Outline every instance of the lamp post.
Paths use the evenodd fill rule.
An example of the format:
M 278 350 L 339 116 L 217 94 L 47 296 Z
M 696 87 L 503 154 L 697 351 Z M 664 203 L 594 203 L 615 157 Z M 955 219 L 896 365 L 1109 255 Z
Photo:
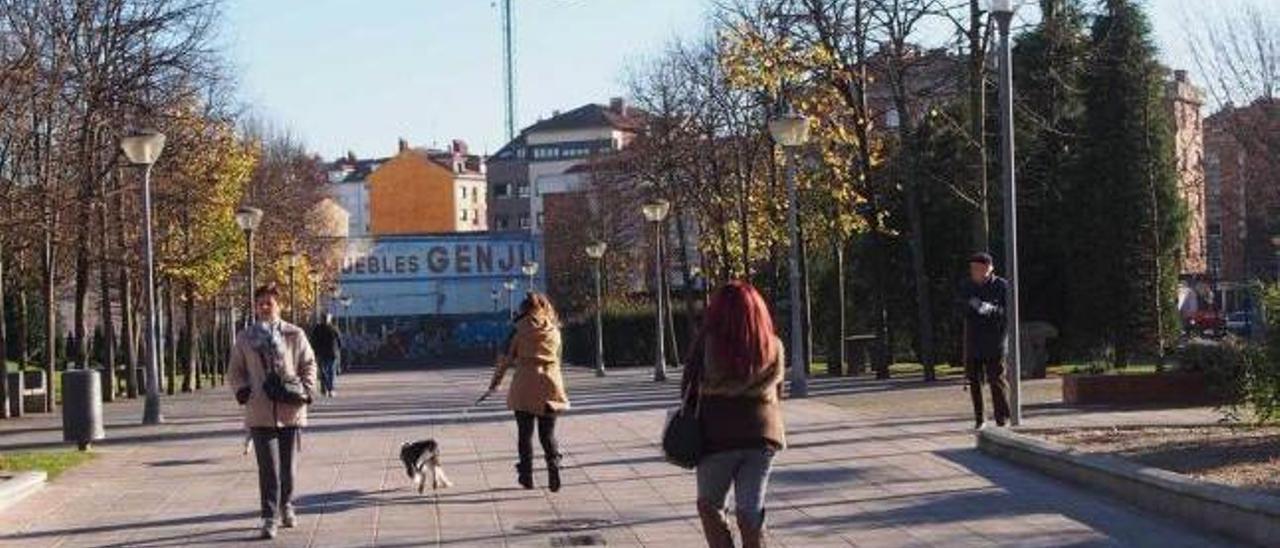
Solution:
M 245 235 L 247 258 L 247 275 L 248 305 L 245 320 L 247 325 L 252 324 L 253 310 L 253 296 L 255 289 L 255 270 L 253 236 L 261 221 L 263 214 L 261 209 L 246 206 L 238 209 L 235 215 L 237 223 Z
M 606 374 L 604 359 L 602 305 L 602 260 L 608 245 L 602 241 L 596 241 L 586 246 L 585 251 L 588 257 L 592 259 L 596 306 L 595 317 L 596 343 L 596 376 L 603 378 Z
M 503 287 L 507 294 L 507 306 L 510 319 L 514 319 L 515 314 L 514 307 L 513 297 L 518 283 L 514 279 L 510 279 L 503 283 Z
M 493 310 L 495 314 L 499 311 L 500 293 L 498 288 L 495 285 L 491 290 L 491 298 L 493 305 Z
M 159 373 L 157 305 L 155 290 L 155 272 L 151 188 L 151 174 L 152 168 L 162 152 L 165 144 L 165 134 L 153 131 L 144 131 L 121 139 L 120 147 L 132 164 L 144 166 L 144 204 L 146 283 L 146 340 L 147 368 L 145 372 L 146 393 L 144 407 L 143 424 L 152 425 L 162 423 L 159 395 Z
M 350 333 L 352 328 L 352 321 L 350 316 L 349 309 L 352 303 L 352 297 L 343 295 L 339 298 L 339 302 L 343 308 L 343 318 L 345 322 L 345 332 Z
M 661 256 L 662 234 L 662 223 L 670 212 L 670 203 L 663 199 L 656 199 L 642 205 L 642 212 L 647 221 L 654 225 L 655 241 L 654 253 L 655 275 L 655 298 L 656 308 L 655 321 L 656 345 L 654 371 L 654 381 L 661 382 L 666 380 L 666 370 L 663 319 L 664 315 L 663 280 L 663 272 Z
M 1015 146 L 1014 142 L 1012 86 L 1012 63 L 1010 39 L 1010 28 L 1014 10 L 1011 0 L 991 0 L 991 13 L 999 26 L 999 106 L 1001 130 L 1000 154 L 1003 184 L 1004 203 L 1005 251 L 1005 273 L 1008 283 L 1008 294 L 1006 299 L 1008 348 L 1008 363 L 1010 382 L 1011 425 L 1020 426 L 1022 412 L 1021 395 L 1020 319 L 1017 242 L 1017 211 L 1014 163 Z
M 284 253 L 284 257 L 286 260 L 288 269 L 289 289 L 290 322 L 297 325 L 297 306 L 295 290 L 295 273 L 298 261 L 298 253 L 291 248 Z
M 312 324 L 318 324 L 321 319 L 320 305 L 321 301 L 319 290 L 319 283 L 321 276 L 319 272 L 315 270 L 310 270 L 308 274 L 308 279 L 311 285 L 311 295 L 313 300 L 311 308 Z
M 522 272 L 528 279 L 528 291 L 533 292 L 535 289 L 535 277 L 538 271 L 539 265 L 536 261 L 525 261 L 522 266 Z
M 769 121 L 769 131 L 774 141 L 784 148 L 786 156 L 786 180 L 788 199 L 788 227 L 790 238 L 789 269 L 790 333 L 789 351 L 791 364 L 791 397 L 804 397 L 808 396 L 807 377 L 808 365 L 804 350 L 805 346 L 803 334 L 801 279 L 799 260 L 801 243 L 799 239 L 798 203 L 794 149 L 808 142 L 809 132 L 808 119 L 789 111 Z

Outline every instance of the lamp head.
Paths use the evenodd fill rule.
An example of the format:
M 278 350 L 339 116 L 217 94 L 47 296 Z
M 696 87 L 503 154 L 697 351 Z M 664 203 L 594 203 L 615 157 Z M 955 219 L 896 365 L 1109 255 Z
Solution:
M 993 14 L 1004 15 L 1012 15 L 1015 10 L 1012 4 L 1012 0 L 990 0 L 990 10 Z
M 585 246 L 585 252 L 589 258 L 597 260 L 601 259 L 604 255 L 607 249 L 607 244 L 603 241 L 596 241 Z
M 532 276 L 536 275 L 539 266 L 537 262 L 531 261 L 526 261 L 522 266 L 522 272 L 527 276 Z
M 641 210 L 647 221 L 655 223 L 663 221 L 668 216 L 670 209 L 670 202 L 664 199 L 656 199 L 643 205 Z
M 243 231 L 248 232 L 255 231 L 258 227 L 263 216 L 263 211 L 257 208 L 245 206 L 238 209 L 235 215 L 237 223 Z
M 807 143 L 809 139 L 809 124 L 806 118 L 791 111 L 788 112 L 768 122 L 769 131 L 774 141 L 779 145 L 785 147 L 792 147 L 801 146 Z
M 153 130 L 143 130 L 121 139 L 120 145 L 122 150 L 131 163 L 139 165 L 152 165 L 157 161 L 164 148 L 166 138 L 164 134 Z

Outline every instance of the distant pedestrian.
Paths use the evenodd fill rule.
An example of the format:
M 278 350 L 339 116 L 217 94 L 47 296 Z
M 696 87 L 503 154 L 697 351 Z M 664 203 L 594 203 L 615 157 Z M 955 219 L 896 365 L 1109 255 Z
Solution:
M 341 355 L 343 348 L 342 337 L 334 325 L 332 314 L 325 314 L 317 325 L 312 329 L 310 342 L 315 352 L 320 369 L 321 394 L 331 397 L 335 396 L 335 387 L 336 375 L 341 363 Z
M 982 392 L 982 385 L 984 377 L 990 387 L 996 423 L 1001 426 L 1005 425 L 1010 415 L 1004 357 L 1006 346 L 1006 299 L 1009 286 L 1005 279 L 995 276 L 991 254 L 977 253 L 969 258 L 969 278 L 961 285 L 959 305 L 963 315 L 965 337 L 963 358 L 975 416 L 975 428 L 981 428 L 985 421 Z
M 294 454 L 300 446 L 300 430 L 307 422 L 307 407 L 316 382 L 316 364 L 312 349 L 303 329 L 281 320 L 277 289 L 273 284 L 258 288 L 254 293 L 256 322 L 238 335 L 232 350 L 228 380 L 238 402 L 244 406 L 245 424 L 250 430 L 258 467 L 263 539 L 276 537 L 278 518 L 285 529 L 296 526 L 296 517 L 292 501 L 297 460 Z
M 570 407 L 561 372 L 561 340 L 558 316 L 549 299 L 541 293 L 530 293 L 520 306 L 520 314 L 515 320 L 515 331 L 508 344 L 507 352 L 499 358 L 486 396 L 499 388 L 508 369 L 514 369 L 507 400 L 508 406 L 515 414 L 518 431 L 517 445 L 519 460 L 516 466 L 518 483 L 526 489 L 533 489 L 533 453 L 532 440 L 535 424 L 544 455 L 548 476 L 548 487 L 553 493 L 561 489 L 560 467 L 561 459 L 555 429 L 558 415 Z
M 702 456 L 697 465 L 697 507 L 708 545 L 713 548 L 734 547 L 726 516 L 727 497 L 731 484 L 735 494 L 737 523 L 744 548 L 764 546 L 765 496 L 774 455 L 785 447 L 785 430 L 780 402 L 785 366 L 784 347 L 775 333 L 768 308 L 758 291 L 746 282 L 736 281 L 723 286 L 712 296 L 682 381 L 690 408 L 695 409 L 702 426 Z

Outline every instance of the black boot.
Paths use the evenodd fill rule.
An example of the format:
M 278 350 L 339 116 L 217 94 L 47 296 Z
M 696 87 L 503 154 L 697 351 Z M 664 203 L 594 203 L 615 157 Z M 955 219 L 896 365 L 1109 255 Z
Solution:
M 525 489 L 533 489 L 532 463 L 529 461 L 521 461 L 515 466 L 518 474 L 518 483 Z
M 546 460 L 548 476 L 548 487 L 551 492 L 558 492 L 561 488 L 560 465 L 560 457 L 548 457 Z

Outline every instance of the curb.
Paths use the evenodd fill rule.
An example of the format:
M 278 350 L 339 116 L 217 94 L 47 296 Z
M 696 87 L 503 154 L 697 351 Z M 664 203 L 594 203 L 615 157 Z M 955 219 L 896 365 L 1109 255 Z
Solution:
M 30 495 L 42 489 L 46 485 L 47 475 L 44 471 L 27 471 L 29 472 L 0 473 L 0 511 L 3 511 Z
M 1053 477 L 1071 482 L 1125 501 L 1149 511 L 1176 519 L 1180 523 L 1242 541 L 1264 546 L 1273 544 L 1280 536 L 1280 498 L 1251 492 L 1198 480 L 1176 473 L 1146 466 L 1114 456 L 1083 454 L 1068 447 L 1001 428 L 985 428 L 977 434 L 978 449 L 983 452 L 1036 470 Z

